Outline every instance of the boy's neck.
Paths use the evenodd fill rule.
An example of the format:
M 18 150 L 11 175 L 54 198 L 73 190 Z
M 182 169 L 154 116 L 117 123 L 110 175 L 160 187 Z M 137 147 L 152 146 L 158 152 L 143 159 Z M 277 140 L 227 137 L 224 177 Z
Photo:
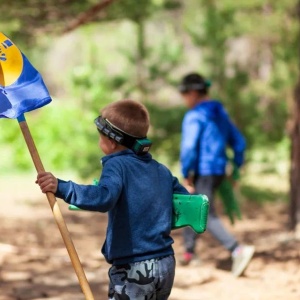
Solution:
M 119 145 L 110 153 L 108 154 L 112 154 L 126 150 L 128 150 L 128 148 L 124 146 L 120 145 Z
M 209 95 L 200 95 L 195 99 L 194 106 L 194 107 L 203 102 L 210 100 L 210 99 Z
M 210 99 L 209 95 L 199 95 L 198 99 L 197 97 L 197 102 L 200 103 L 206 101 L 208 101 Z

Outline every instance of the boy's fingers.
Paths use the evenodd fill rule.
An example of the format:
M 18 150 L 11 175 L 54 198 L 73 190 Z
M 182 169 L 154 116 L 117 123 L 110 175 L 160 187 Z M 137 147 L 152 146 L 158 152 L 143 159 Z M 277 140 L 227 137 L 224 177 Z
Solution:
M 56 191 L 56 186 L 51 184 L 50 185 L 42 186 L 44 187 L 40 186 L 41 191 L 44 193 L 50 192 L 55 193 Z
M 37 182 L 38 184 L 42 184 L 42 183 L 53 179 L 57 179 L 50 173 L 39 173 L 37 177 L 36 183 Z
M 42 180 L 38 180 L 38 182 L 41 188 L 43 188 L 48 185 L 51 185 L 53 182 L 51 178 L 46 178 Z
M 57 178 L 54 177 L 51 173 L 47 172 L 41 172 L 43 173 L 39 173 L 37 177 L 36 183 L 39 184 L 40 188 L 43 193 L 50 192 L 51 192 L 55 193 L 57 189 Z
M 192 186 L 187 186 L 185 187 L 190 194 L 194 194 L 195 192 L 195 188 Z
M 49 172 L 40 172 L 39 174 L 38 172 L 37 179 L 45 178 L 43 177 L 54 176 Z

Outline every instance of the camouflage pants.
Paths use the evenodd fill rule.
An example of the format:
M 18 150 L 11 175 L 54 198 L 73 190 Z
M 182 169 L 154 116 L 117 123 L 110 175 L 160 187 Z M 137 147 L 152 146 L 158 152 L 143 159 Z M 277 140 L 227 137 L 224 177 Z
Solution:
M 109 271 L 110 284 L 109 287 L 109 300 L 167 300 L 171 292 L 173 284 L 175 272 L 175 257 L 172 255 L 161 258 L 148 260 L 120 266 L 112 266 Z

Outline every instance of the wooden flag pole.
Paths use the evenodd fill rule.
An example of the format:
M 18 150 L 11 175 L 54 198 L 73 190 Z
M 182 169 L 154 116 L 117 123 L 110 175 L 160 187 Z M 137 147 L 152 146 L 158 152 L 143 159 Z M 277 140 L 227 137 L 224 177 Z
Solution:
M 54 218 L 57 224 L 66 247 L 68 252 L 74 269 L 79 281 L 82 290 L 84 295 L 87 300 L 94 300 L 94 298 L 85 274 L 81 264 L 77 253 L 66 225 L 55 197 L 53 193 L 47 191 L 46 195 L 54 216 Z M 45 171 L 41 160 L 34 142 L 29 129 L 24 115 L 21 115 L 18 119 L 19 124 L 31 156 L 36 169 L 38 173 Z

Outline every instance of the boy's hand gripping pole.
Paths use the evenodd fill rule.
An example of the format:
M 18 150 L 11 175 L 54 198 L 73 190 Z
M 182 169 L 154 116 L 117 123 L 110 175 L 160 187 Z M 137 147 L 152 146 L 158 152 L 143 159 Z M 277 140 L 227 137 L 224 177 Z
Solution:
M 69 254 L 73 267 L 78 278 L 82 291 L 85 296 L 86 300 L 94 300 L 94 298 L 89 285 L 75 248 L 65 222 L 62 215 L 55 197 L 53 193 L 47 191 L 46 195 L 51 208 L 53 213 L 53 215 L 59 229 L 67 250 Z M 44 172 L 45 170 L 32 137 L 29 129 L 24 115 L 21 115 L 18 119 L 19 124 L 31 156 L 37 172 Z

